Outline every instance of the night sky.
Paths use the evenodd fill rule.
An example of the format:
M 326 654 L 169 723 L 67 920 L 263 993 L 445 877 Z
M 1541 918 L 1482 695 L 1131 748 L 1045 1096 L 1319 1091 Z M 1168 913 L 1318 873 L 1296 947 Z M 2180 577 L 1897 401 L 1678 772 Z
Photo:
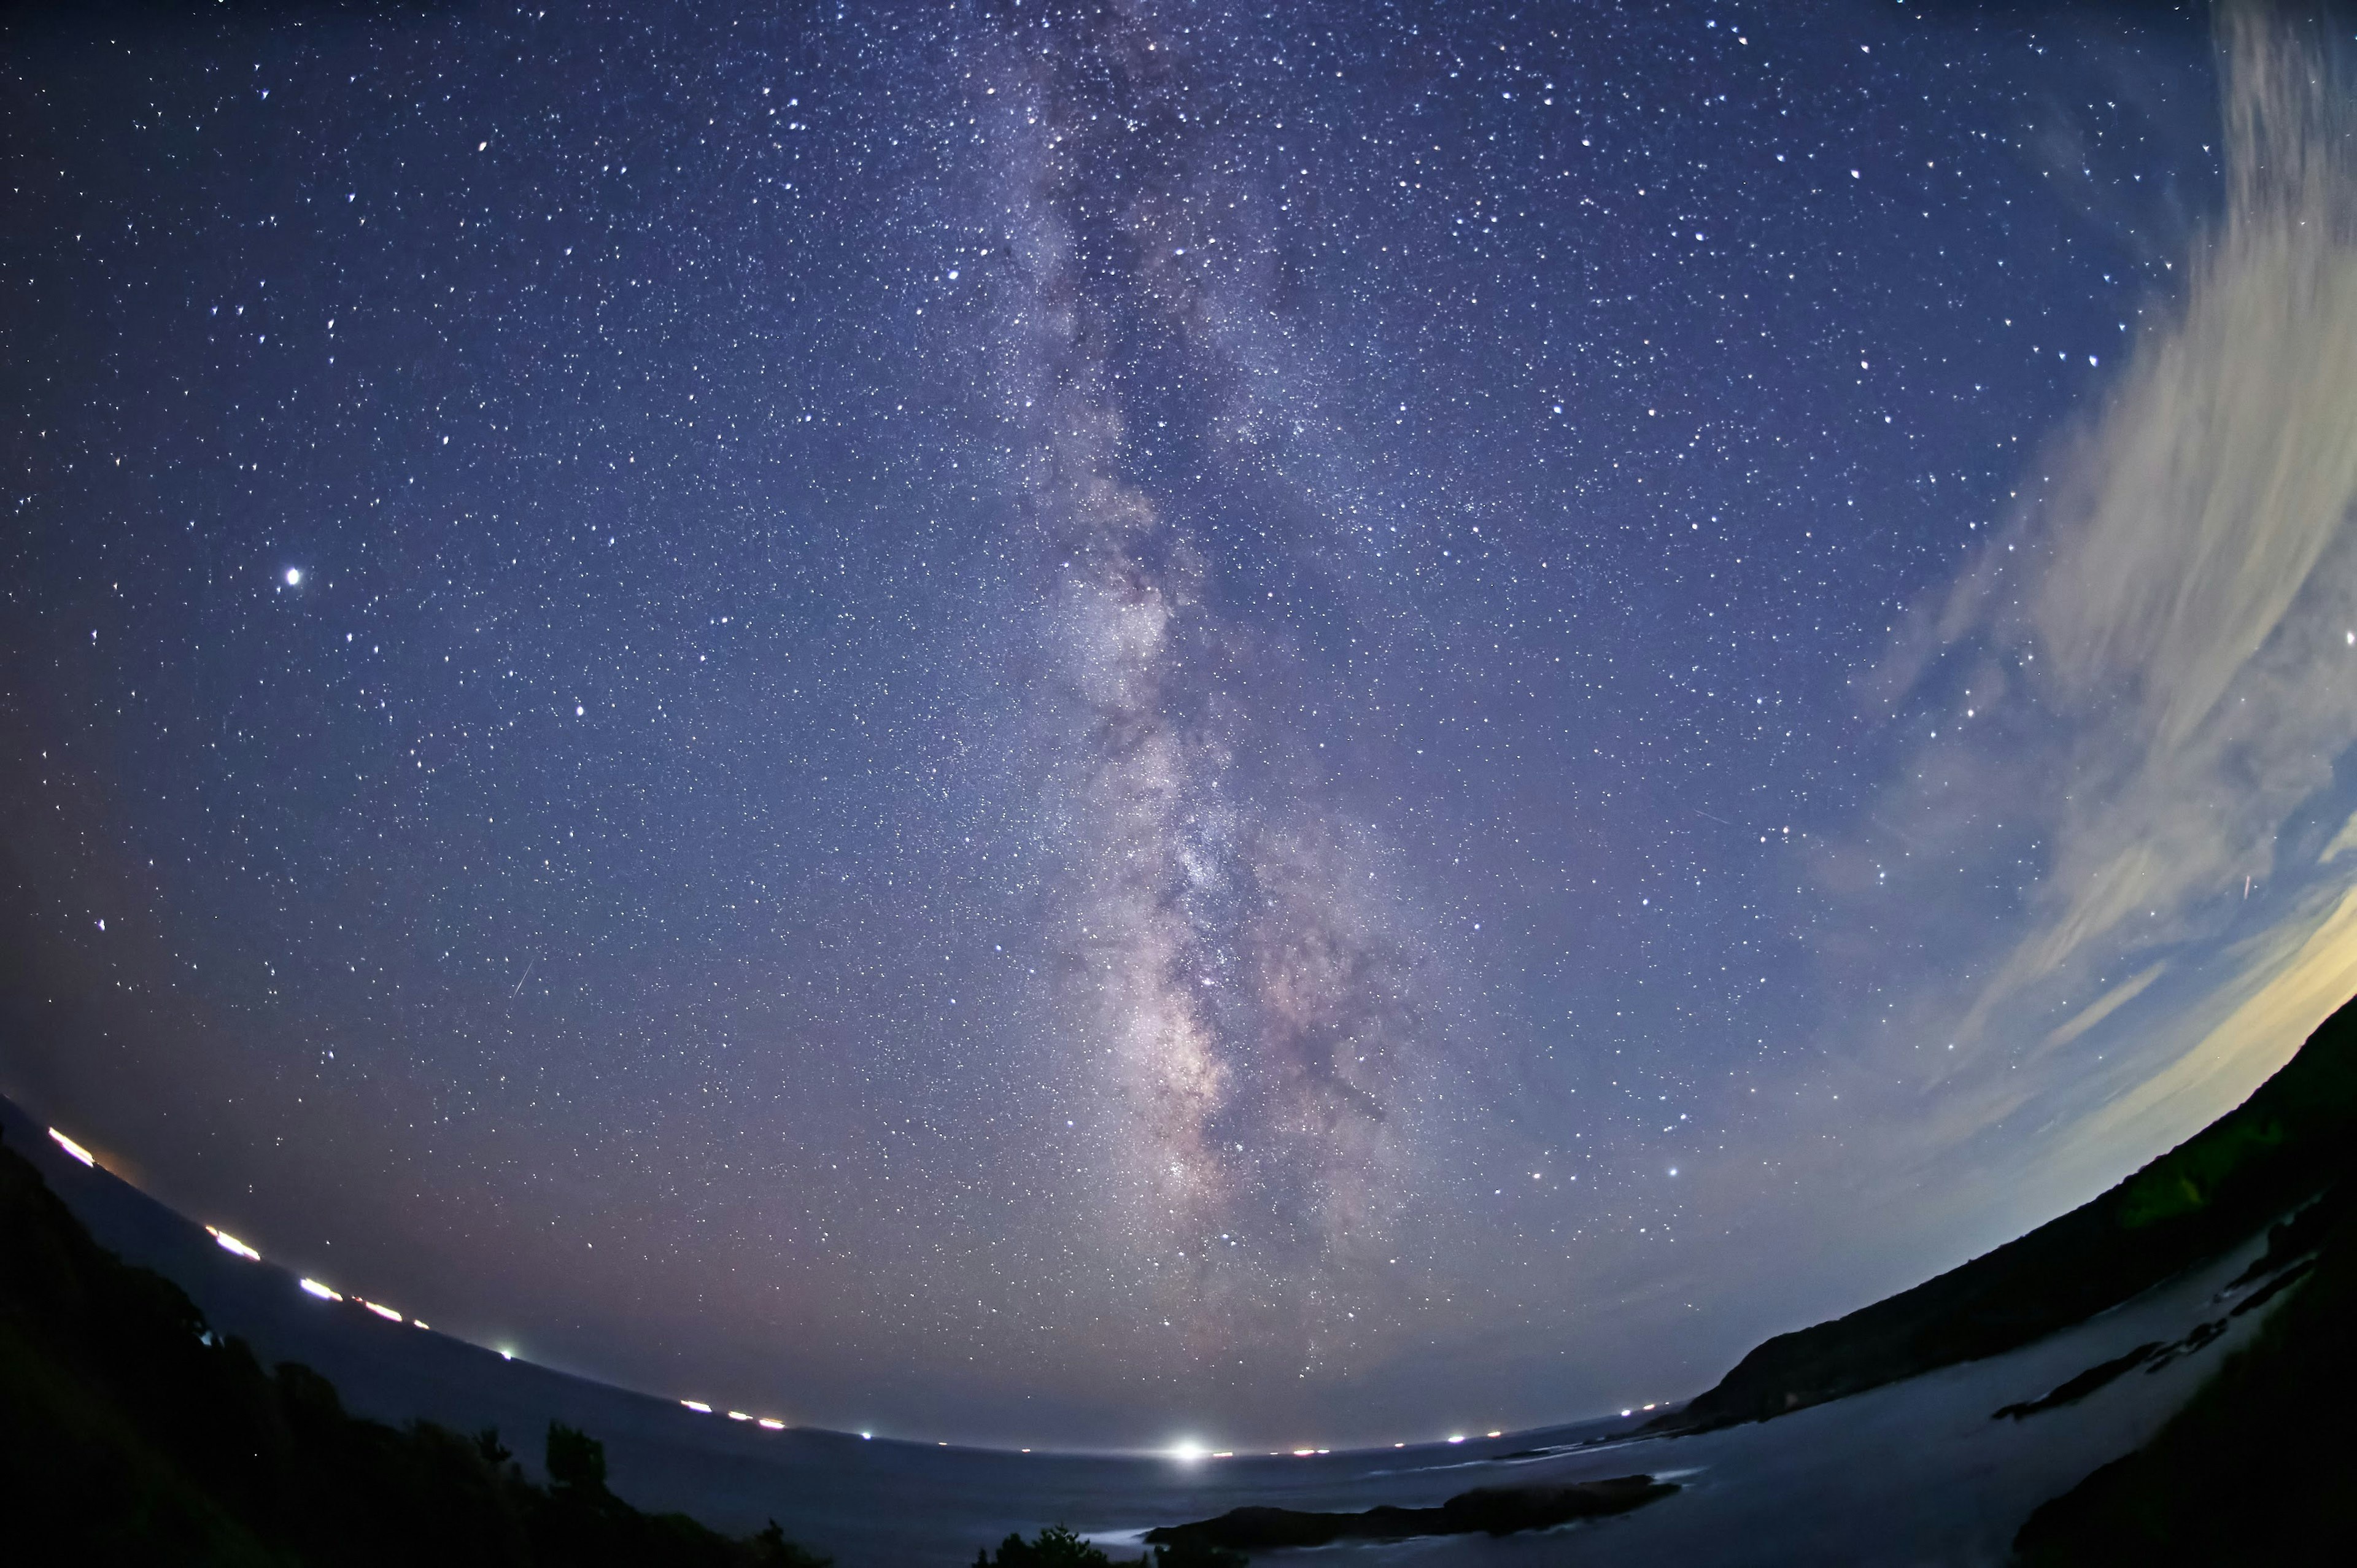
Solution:
M 1539 1423 L 1695 1392 L 1759 1338 L 1903 1287 L 2080 1201 L 2239 1099 L 2357 985 L 2357 154 L 2338 29 L 2259 5 L 1292 4 L 644 4 L 15 6 L 0 31 L 0 1088 L 168 1202 L 305 1273 L 544 1363 L 803 1423 L 1003 1444 L 1343 1445 Z

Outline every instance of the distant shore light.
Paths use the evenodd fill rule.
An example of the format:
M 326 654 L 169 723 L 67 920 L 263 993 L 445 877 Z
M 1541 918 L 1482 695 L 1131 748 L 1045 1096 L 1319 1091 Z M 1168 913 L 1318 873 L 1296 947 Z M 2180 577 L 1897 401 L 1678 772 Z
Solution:
M 258 1251 L 236 1238 L 208 1225 L 207 1230 L 221 1248 L 247 1261 L 260 1261 L 261 1257 Z
M 50 1128 L 48 1133 L 68 1155 L 87 1166 L 95 1167 L 95 1158 L 91 1152 L 56 1129 Z

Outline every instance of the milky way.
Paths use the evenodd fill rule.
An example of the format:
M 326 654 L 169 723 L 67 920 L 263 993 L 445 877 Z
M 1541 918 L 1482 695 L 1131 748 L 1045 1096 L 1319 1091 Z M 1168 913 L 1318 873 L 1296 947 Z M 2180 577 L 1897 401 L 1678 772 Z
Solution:
M 1022 546 L 1040 551 L 1039 680 L 1023 730 L 1034 743 L 1046 837 L 1058 846 L 1046 940 L 1058 961 L 1064 1070 L 1106 1091 L 1084 1136 L 1104 1155 L 1107 1239 L 1156 1268 L 1157 1307 L 1183 1316 L 1190 1341 L 1208 1355 L 1265 1334 L 1307 1355 L 1358 1289 L 1339 1278 L 1347 1263 L 1378 1262 L 1413 1151 L 1433 1053 L 1417 972 L 1430 961 L 1395 891 L 1401 870 L 1372 826 L 1338 812 L 1326 774 L 1266 711 L 1299 659 L 1221 607 L 1203 546 L 1128 476 L 1123 380 L 1209 383 L 1211 406 L 1238 372 L 1206 324 L 1222 282 L 1199 212 L 1221 201 L 1222 186 L 1194 174 L 1212 147 L 1189 118 L 1186 66 L 1143 16 L 1116 12 L 1083 27 L 1030 70 L 1015 35 L 992 91 L 1008 158 L 996 200 L 1012 220 L 998 296 L 1009 448 L 1024 503 Z M 1124 357 L 1115 344 L 1150 334 L 1156 347 Z

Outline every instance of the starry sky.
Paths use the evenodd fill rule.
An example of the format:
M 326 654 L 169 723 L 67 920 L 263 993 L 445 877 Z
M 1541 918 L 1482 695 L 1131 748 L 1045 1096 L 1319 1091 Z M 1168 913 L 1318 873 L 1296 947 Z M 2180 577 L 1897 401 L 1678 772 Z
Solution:
M 2357 162 L 2341 24 L 2294 7 L 1818 0 L 1743 4 L 646 4 L 16 5 L 0 27 L 0 1087 L 163 1198 L 307 1273 L 554 1366 L 813 1423 L 1025 1446 L 1387 1443 L 1575 1417 L 1696 1391 L 1759 1338 L 1903 1287 L 2079 1202 L 2239 1099 L 2357 985 Z

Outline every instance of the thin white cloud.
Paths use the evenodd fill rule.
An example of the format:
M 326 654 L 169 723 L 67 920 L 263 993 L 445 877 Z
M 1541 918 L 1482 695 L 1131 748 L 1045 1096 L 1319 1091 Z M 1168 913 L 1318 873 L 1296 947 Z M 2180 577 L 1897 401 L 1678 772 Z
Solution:
M 2153 964 L 2113 989 L 2049 1035 L 2048 1045 L 2059 1047 L 2067 1044 L 2089 1031 L 2141 993 L 2167 970 L 2166 962 Z
M 2228 184 L 2224 220 L 2192 249 L 2182 303 L 2165 325 L 2145 335 L 2105 408 L 2040 464 L 2040 498 L 1935 607 L 1913 618 L 1874 686 L 1887 699 L 1929 690 L 1935 665 L 1958 654 L 1979 660 L 1971 682 L 1980 719 L 1925 746 L 1889 811 L 1921 822 L 1941 806 L 1922 782 L 1971 774 L 2000 794 L 1996 808 L 2040 821 L 2045 864 L 2014 936 L 1986 966 L 1958 1035 L 1977 1037 L 2006 1009 L 2124 954 L 2198 933 L 2203 902 L 2273 873 L 2275 835 L 2289 815 L 2332 782 L 2331 759 L 2357 741 L 2357 548 L 2348 525 L 2357 497 L 2357 111 L 2322 38 L 2238 4 L 2220 10 Z
M 2319 854 L 2319 865 L 2328 864 L 2345 853 L 2357 848 L 2357 813 L 2352 813 L 2339 831 Z

